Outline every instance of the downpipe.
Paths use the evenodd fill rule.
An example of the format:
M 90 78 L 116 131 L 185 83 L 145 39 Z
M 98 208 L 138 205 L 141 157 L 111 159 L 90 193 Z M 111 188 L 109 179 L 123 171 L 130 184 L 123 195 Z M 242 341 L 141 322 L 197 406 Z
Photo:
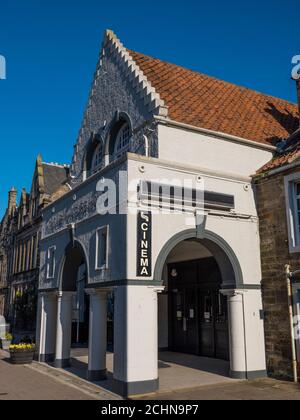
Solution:
M 291 338 L 292 361 L 292 365 L 293 373 L 294 383 L 298 383 L 298 368 L 297 357 L 296 342 L 295 337 L 294 322 L 293 303 L 292 286 L 291 279 L 293 274 L 292 274 L 290 269 L 290 265 L 286 265 L 285 267 L 286 281 L 288 297 L 289 320 L 290 324 Z

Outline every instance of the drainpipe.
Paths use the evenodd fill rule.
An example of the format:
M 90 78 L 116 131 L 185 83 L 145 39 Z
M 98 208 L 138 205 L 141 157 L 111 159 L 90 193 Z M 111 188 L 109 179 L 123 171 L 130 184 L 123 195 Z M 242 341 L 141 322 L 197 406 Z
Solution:
M 147 136 L 145 135 L 143 135 L 144 140 L 145 144 L 145 156 L 148 157 L 149 157 L 149 140 Z
M 287 287 L 288 296 L 289 318 L 291 334 L 292 357 L 292 363 L 294 382 L 298 384 L 298 369 L 297 358 L 296 343 L 295 338 L 294 323 L 293 304 L 292 289 L 291 280 L 292 274 L 290 270 L 290 265 L 286 265 L 285 268 Z

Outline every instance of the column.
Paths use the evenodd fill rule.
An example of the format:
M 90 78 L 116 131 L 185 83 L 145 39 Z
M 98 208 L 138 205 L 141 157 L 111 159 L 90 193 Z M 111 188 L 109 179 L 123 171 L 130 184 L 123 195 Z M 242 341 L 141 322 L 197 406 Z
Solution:
M 39 296 L 38 314 L 37 337 L 36 341 L 38 354 L 38 361 L 46 363 L 54 361 L 55 355 L 56 330 L 57 314 L 57 295 L 54 293 L 40 293 Z
M 159 387 L 158 370 L 158 293 L 163 291 L 164 287 L 142 286 L 121 286 L 116 288 L 115 293 L 114 345 L 114 386 L 116 392 L 126 397 L 131 395 L 142 394 L 156 391 Z
M 229 334 L 230 354 L 230 376 L 235 379 L 247 379 L 247 359 L 245 337 L 245 326 L 244 307 L 243 298 L 244 292 L 236 290 L 225 290 L 221 292 L 228 297 Z
M 107 295 L 109 291 L 106 289 L 90 289 L 85 292 L 90 295 L 90 307 L 89 330 L 89 347 L 88 370 L 88 380 L 93 381 L 99 381 L 107 379 L 106 361 L 107 341 Z
M 60 368 L 70 367 L 71 345 L 72 316 L 73 304 L 73 297 L 77 294 L 73 292 L 58 292 L 57 313 L 57 319 L 56 342 L 56 348 L 55 367 Z

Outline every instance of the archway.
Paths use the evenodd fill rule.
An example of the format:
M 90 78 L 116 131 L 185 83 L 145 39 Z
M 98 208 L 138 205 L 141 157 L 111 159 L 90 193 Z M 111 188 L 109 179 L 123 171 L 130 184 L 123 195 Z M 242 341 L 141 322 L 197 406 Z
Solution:
M 236 289 L 242 282 L 242 276 L 240 266 L 234 253 L 224 240 L 212 233 L 206 231 L 204 239 L 197 238 L 195 230 L 189 230 L 173 237 L 164 247 L 159 255 L 155 269 L 155 278 L 162 281 L 166 289 L 164 293 L 159 296 L 159 320 L 158 329 L 160 350 L 167 350 L 179 353 L 189 354 L 228 361 L 230 360 L 230 349 L 229 318 L 227 297 L 223 290 Z
M 70 245 L 66 249 L 62 273 L 61 288 L 62 292 L 74 292 L 72 310 L 72 328 L 71 339 L 72 345 L 87 345 L 88 341 L 89 323 L 89 298 L 85 292 L 87 281 L 87 266 L 85 253 L 81 244 L 77 241 Z
M 71 345 L 87 344 L 89 327 L 89 301 L 85 293 L 86 283 L 88 272 L 87 260 L 84 249 L 80 242 L 74 241 L 66 247 L 61 270 L 57 307 L 56 353 L 55 366 L 64 368 L 70 365 L 71 349 Z

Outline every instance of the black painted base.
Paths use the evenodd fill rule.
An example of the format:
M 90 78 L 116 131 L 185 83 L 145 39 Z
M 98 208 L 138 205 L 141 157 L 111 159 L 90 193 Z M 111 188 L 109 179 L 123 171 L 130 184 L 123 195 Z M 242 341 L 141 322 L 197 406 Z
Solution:
M 87 375 L 87 379 L 90 381 L 96 382 L 99 381 L 103 381 L 107 379 L 107 370 L 105 369 L 106 370 L 94 371 L 88 371 Z
M 61 359 L 55 359 L 54 366 L 55 368 L 59 368 L 63 369 L 71 366 L 70 359 L 65 359 L 59 360 Z
M 257 379 L 264 378 L 268 377 L 266 369 L 261 371 L 257 371 L 243 372 L 230 371 L 230 377 L 234 379 L 241 380 L 253 380 Z
M 40 354 L 42 355 L 37 355 L 37 361 L 41 362 L 42 363 L 50 363 L 54 362 L 55 358 L 55 355 L 53 354 Z
M 155 379 L 157 380 L 142 381 L 138 382 L 129 382 L 129 383 L 117 380 L 114 380 L 113 389 L 114 387 L 114 392 L 124 397 L 128 397 L 131 396 L 151 393 L 157 391 L 159 388 L 159 379 Z

